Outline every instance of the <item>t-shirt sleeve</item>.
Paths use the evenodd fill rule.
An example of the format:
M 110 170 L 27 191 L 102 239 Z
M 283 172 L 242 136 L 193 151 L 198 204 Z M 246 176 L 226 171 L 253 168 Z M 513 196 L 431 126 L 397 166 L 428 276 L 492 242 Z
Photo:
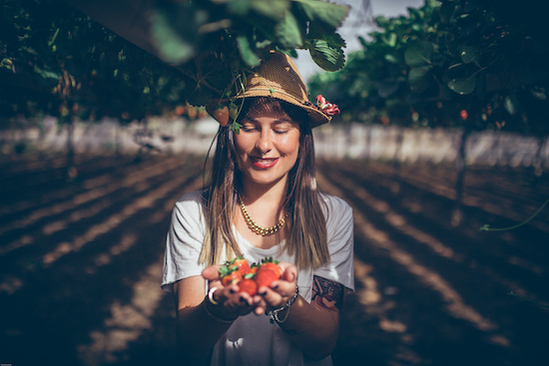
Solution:
M 175 204 L 172 214 L 171 223 L 166 238 L 166 245 L 164 259 L 161 287 L 166 291 L 171 292 L 173 283 L 184 278 L 200 275 L 205 266 L 198 263 L 199 258 L 204 239 L 206 226 L 202 209 L 200 192 L 192 192 L 181 197 Z
M 338 282 L 342 284 L 351 291 L 354 291 L 354 229 L 352 208 L 344 201 L 338 197 L 326 196 L 327 210 L 327 237 L 331 260 L 330 262 L 314 270 L 314 275 Z

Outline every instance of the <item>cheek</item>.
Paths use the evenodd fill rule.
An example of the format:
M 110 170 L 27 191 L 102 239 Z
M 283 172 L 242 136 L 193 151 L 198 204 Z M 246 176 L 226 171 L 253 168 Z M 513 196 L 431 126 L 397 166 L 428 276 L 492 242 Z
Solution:
M 250 145 L 246 138 L 241 137 L 240 134 L 237 138 L 235 135 L 234 143 L 236 151 L 239 157 L 242 157 L 249 149 L 249 145 Z
M 284 143 L 280 145 L 280 148 L 285 155 L 293 156 L 294 154 L 296 157 L 300 149 L 299 135 L 296 136 L 289 136 L 285 139 Z

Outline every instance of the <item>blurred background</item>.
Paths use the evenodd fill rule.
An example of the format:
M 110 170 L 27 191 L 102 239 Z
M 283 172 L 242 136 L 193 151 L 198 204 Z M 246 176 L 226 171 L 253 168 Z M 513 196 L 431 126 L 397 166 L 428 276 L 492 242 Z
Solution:
M 343 110 L 331 123 L 314 130 L 319 188 L 343 198 L 354 208 L 356 292 L 350 295 L 342 316 L 341 332 L 333 357 L 335 365 L 546 365 L 549 315 L 549 164 L 547 83 L 549 79 L 548 7 L 533 0 L 520 2 L 479 0 L 409 1 L 356 0 L 334 2 L 352 7 L 337 32 L 344 40 L 345 66 L 331 72 L 307 50 L 298 49 L 296 63 L 309 85 L 312 100 L 320 93 Z M 190 13 L 195 21 L 205 14 L 220 28 L 247 12 L 226 2 L 123 1 L 1 1 L 0 62 L 0 363 L 15 366 L 45 364 L 85 366 L 112 365 L 185 364 L 175 349 L 175 310 L 171 296 L 160 289 L 164 242 L 174 201 L 183 194 L 203 187 L 205 157 L 219 124 L 205 112 L 204 103 L 225 71 L 211 60 L 176 63 L 149 43 L 150 29 L 175 29 L 179 35 L 175 55 L 182 58 L 185 36 L 199 37 L 206 28 L 176 27 L 161 15 L 166 8 L 181 22 Z M 325 39 L 333 39 L 332 28 L 324 28 Z M 252 56 L 240 47 L 243 63 Z M 295 50 L 285 39 L 274 43 Z M 316 16 L 334 20 L 319 10 Z M 116 16 L 128 12 L 130 21 Z M 218 6 L 226 7 L 218 20 Z M 336 54 L 339 46 L 329 45 Z

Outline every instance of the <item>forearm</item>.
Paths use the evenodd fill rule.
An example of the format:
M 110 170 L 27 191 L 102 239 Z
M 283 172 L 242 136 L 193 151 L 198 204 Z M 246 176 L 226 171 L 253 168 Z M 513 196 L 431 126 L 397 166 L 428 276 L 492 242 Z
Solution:
M 336 344 L 339 328 L 339 312 L 321 307 L 315 304 L 311 304 L 299 296 L 289 310 L 288 316 L 285 321 L 279 324 L 281 328 L 296 345 L 300 347 L 309 358 L 314 359 L 321 359 L 331 354 Z M 280 314 L 282 320 L 286 314 Z
M 232 322 L 223 320 L 219 317 L 213 315 L 214 310 L 208 310 L 204 307 L 208 305 L 203 303 L 198 305 L 179 309 L 177 315 L 177 341 L 179 348 L 183 355 L 195 358 L 199 358 L 212 348 L 219 339 L 231 326 Z

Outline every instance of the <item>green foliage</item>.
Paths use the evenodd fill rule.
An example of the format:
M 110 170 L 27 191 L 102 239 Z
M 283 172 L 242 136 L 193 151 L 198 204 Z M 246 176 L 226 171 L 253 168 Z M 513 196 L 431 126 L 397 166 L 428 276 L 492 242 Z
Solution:
M 133 45 L 69 6 L 61 0 L 0 0 L 0 119 L 5 120 L 18 115 L 32 116 L 42 112 L 60 117 L 61 121 L 77 118 L 85 120 L 111 116 L 127 121 L 173 110 L 178 105 L 204 106 L 213 99 L 230 97 L 241 90 L 245 75 L 273 49 L 296 55 L 295 49 L 307 49 L 315 61 L 326 70 L 340 70 L 346 61 L 342 49 L 346 44 L 336 31 L 347 15 L 348 7 L 317 0 L 214 0 L 192 1 L 150 0 L 150 35 L 158 52 L 154 56 Z
M 363 50 L 351 54 L 344 69 L 329 77 L 321 75 L 314 77 L 311 83 L 311 92 L 334 91 L 333 95 L 327 94 L 329 100 L 340 105 L 343 114 L 350 118 L 369 120 L 374 116 L 374 122 L 387 122 L 386 116 L 391 122 L 407 126 L 460 126 L 468 130 L 500 128 L 543 136 L 549 133 L 549 106 L 546 93 L 549 82 L 549 3 L 527 0 L 518 4 L 509 0 L 428 0 L 421 9 L 408 9 L 410 15 L 393 18 L 376 17 L 378 31 L 370 33 L 368 39 L 361 38 Z
M 269 51 L 275 49 L 292 54 L 298 49 L 308 50 L 314 61 L 325 70 L 334 71 L 341 69 L 346 62 L 342 48 L 346 44 L 336 31 L 347 15 L 349 7 L 318 0 L 209 0 L 205 1 L 186 1 L 182 2 L 160 1 L 155 9 L 154 26 L 154 40 L 164 59 L 185 69 L 193 69 L 188 64 L 204 57 L 204 54 L 214 55 L 222 64 L 230 66 L 225 70 L 221 69 L 217 77 L 226 76 L 218 89 L 204 83 L 200 75 L 194 75 L 199 85 L 197 89 L 189 94 L 200 94 L 199 97 L 190 97 L 193 103 L 203 105 L 209 100 L 234 95 L 240 91 L 240 77 L 259 64 Z
M 127 42 L 85 16 L 75 11 L 62 2 L 51 0 L 36 1 L 28 0 L 21 1 L 1 0 L 0 5 L 1 14 L 0 55 L 4 68 L 0 69 L 0 117 L 6 119 L 16 115 L 32 116 L 43 113 L 60 117 L 61 122 L 76 118 L 92 120 L 107 115 L 126 121 L 143 118 L 148 114 L 159 114 L 163 109 L 182 103 L 179 94 L 187 82 L 182 74 L 173 79 L 174 68 Z

